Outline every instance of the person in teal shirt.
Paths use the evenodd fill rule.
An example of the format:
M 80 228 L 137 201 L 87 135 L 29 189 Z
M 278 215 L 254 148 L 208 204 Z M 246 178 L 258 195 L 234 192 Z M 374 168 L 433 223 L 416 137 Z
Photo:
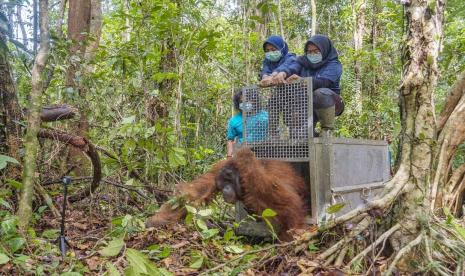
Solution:
M 227 157 L 232 157 L 233 149 L 235 143 L 239 144 L 243 143 L 243 113 L 246 113 L 246 132 L 247 142 L 249 143 L 262 141 L 266 139 L 268 130 L 268 112 L 261 110 L 259 98 L 257 94 L 248 95 L 249 100 L 244 102 L 242 89 L 234 94 L 233 101 L 237 113 L 229 119 L 227 130 Z

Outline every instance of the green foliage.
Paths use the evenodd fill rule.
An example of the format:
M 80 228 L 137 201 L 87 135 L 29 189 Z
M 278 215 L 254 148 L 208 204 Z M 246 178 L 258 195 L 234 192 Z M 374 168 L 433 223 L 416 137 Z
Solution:
M 105 257 L 112 257 L 118 255 L 123 247 L 125 243 L 124 242 L 124 238 L 113 238 L 108 244 L 107 246 L 98 251 L 100 255 L 104 256 Z
M 19 162 L 15 159 L 11 157 L 5 155 L 1 155 L 0 153 L 0 170 L 4 169 L 7 165 L 9 163 L 15 164 L 19 165 Z

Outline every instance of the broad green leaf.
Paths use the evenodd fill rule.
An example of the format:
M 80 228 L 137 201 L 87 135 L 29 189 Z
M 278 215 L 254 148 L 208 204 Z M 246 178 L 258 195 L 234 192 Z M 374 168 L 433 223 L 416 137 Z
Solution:
M 157 257 L 162 258 L 167 258 L 171 253 L 171 248 L 167 246 L 164 246 L 162 251 L 158 254 L 157 253 Z
M 0 253 L 0 265 L 2 265 L 8 263 L 10 260 L 10 258 L 6 255 L 2 253 Z
M 189 267 L 194 269 L 198 269 L 202 267 L 204 260 L 204 258 L 202 257 L 196 257 L 192 263 L 191 263 Z
M 25 243 L 25 239 L 18 237 L 17 238 L 13 238 L 9 240 L 6 241 L 6 242 L 9 246 L 12 252 L 15 252 L 22 248 Z
M 194 207 L 187 205 L 185 207 L 188 212 L 193 214 L 197 214 L 197 211 Z
M 206 221 L 201 220 L 203 219 L 198 219 L 196 222 L 197 226 L 202 230 L 204 231 L 209 229 L 208 228 L 205 222 Z
M 227 242 L 231 240 L 234 235 L 234 231 L 230 228 L 228 228 L 225 233 L 223 237 L 223 240 Z
M 226 246 L 224 247 L 225 251 L 236 254 L 239 254 L 244 252 L 244 249 L 236 245 L 229 245 L 231 246 Z
M 344 203 L 337 203 L 333 205 L 332 205 L 327 208 L 327 213 L 330 214 L 334 214 L 338 212 L 343 209 L 346 204 Z
M 22 187 L 22 183 L 18 181 L 11 179 L 7 179 L 6 182 L 8 184 L 12 187 L 18 190 L 20 190 Z
M 454 223 L 454 227 L 459 234 L 462 238 L 463 239 L 465 240 L 465 228 L 464 228 L 458 224 L 456 223 Z
M 120 274 L 116 267 L 111 262 L 107 262 L 105 265 L 107 270 L 106 273 L 106 275 L 111 276 L 120 276 Z
M 126 257 L 129 263 L 133 268 L 135 273 L 142 273 L 147 274 L 146 261 L 146 256 L 142 253 L 137 250 L 130 248 L 126 250 Z
M 262 217 L 266 218 L 273 217 L 274 217 L 278 214 L 273 210 L 268 208 L 266 209 L 262 212 Z
M 121 250 L 124 245 L 124 241 L 123 238 L 115 238 L 109 242 L 107 246 L 102 249 L 98 251 L 100 255 L 107 257 L 110 257 L 115 256 L 119 254 Z
M 7 163 L 19 164 L 19 162 L 15 159 L 11 157 L 5 155 L 1 155 L 0 153 L 0 170 L 6 167 L 7 165 Z
M 61 274 L 59 275 L 61 276 L 82 276 L 82 274 L 77 272 L 65 272 Z
M 309 251 L 311 252 L 315 252 L 319 250 L 319 248 L 313 243 L 309 243 L 308 248 Z
M 199 211 L 198 210 L 198 215 L 202 216 L 203 217 L 207 217 L 212 215 L 213 214 L 213 210 L 211 209 L 203 209 Z
M 57 239 L 59 236 L 59 232 L 60 234 L 59 230 L 55 229 L 47 229 L 49 230 L 45 230 L 42 234 L 41 237 L 48 239 L 52 239 L 50 240 Z
M 217 235 L 218 235 L 219 231 L 218 229 L 212 228 L 213 229 L 208 229 L 201 232 L 202 238 L 206 240 L 207 239 L 209 239 Z

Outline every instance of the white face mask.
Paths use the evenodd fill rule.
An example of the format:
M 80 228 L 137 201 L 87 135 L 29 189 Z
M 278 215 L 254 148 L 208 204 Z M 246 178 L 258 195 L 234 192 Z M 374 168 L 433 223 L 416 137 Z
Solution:
M 253 109 L 253 106 L 251 102 L 243 102 L 239 104 L 239 107 L 242 111 L 249 112 Z
M 314 64 L 318 63 L 322 61 L 322 57 L 321 53 L 317 53 L 319 54 L 307 54 L 306 56 L 309 61 L 309 62 Z
M 276 62 L 280 60 L 282 56 L 281 52 L 278 50 L 274 51 L 266 52 L 265 54 L 265 58 L 270 61 L 272 62 Z

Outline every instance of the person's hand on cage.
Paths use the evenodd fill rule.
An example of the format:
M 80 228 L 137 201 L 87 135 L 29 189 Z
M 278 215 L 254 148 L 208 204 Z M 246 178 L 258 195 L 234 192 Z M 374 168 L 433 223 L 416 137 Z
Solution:
M 286 80 L 287 83 L 291 83 L 299 81 L 301 78 L 301 77 L 295 74 L 292 75 L 288 78 Z
M 259 85 L 262 87 L 267 87 L 272 85 L 273 83 L 273 77 L 271 76 L 266 76 L 260 81 Z
M 286 73 L 284 72 L 278 72 L 280 73 L 276 73 L 273 77 L 273 84 L 276 85 L 288 83 L 286 81 Z

